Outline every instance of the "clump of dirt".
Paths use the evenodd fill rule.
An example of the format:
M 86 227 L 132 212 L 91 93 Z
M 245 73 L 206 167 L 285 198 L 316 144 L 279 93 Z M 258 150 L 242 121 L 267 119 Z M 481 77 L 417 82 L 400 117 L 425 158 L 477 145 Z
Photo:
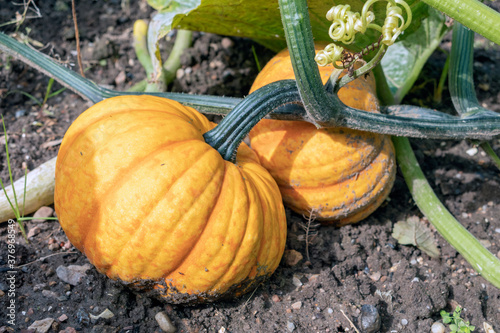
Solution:
M 458 304 L 463 307 L 463 317 L 478 328 L 487 322 L 500 331 L 500 291 L 477 274 L 464 259 L 439 236 L 435 234 L 441 255 L 434 260 L 415 247 L 401 245 L 391 236 L 394 223 L 412 216 L 421 216 L 410 195 L 402 177 L 398 176 L 388 201 L 371 216 L 361 223 L 340 228 L 316 227 L 306 236 L 303 227 L 307 220 L 287 210 L 288 236 L 284 259 L 273 276 L 251 293 L 234 300 L 194 306 L 169 305 L 130 290 L 98 273 L 93 267 L 86 268 L 88 260 L 70 245 L 58 222 L 29 222 L 25 225 L 31 237 L 27 244 L 17 232 L 15 255 L 15 298 L 8 296 L 10 284 L 6 279 L 9 259 L 6 243 L 10 226 L 4 222 L 0 227 L 0 266 L 4 273 L 0 282 L 0 307 L 7 308 L 11 299 L 15 299 L 16 318 L 14 329 L 9 328 L 7 316 L 1 316 L 0 331 L 24 331 L 37 320 L 54 319 L 49 325 L 48 332 L 161 332 L 156 315 L 161 312 L 167 315 L 178 332 L 353 332 L 349 319 L 359 328 L 363 304 L 376 307 L 381 323 L 380 332 L 428 332 L 433 322 L 440 320 L 439 310 L 452 311 Z M 500 256 L 500 219 L 499 172 L 485 154 L 468 141 L 411 140 L 416 154 L 431 184 L 440 198 L 465 227 L 496 255 Z M 44 110 L 21 91 L 42 100 L 49 80 L 32 68 L 0 54 L 0 89 L 2 96 L 0 107 L 7 124 L 10 154 L 16 179 L 23 174 L 23 166 L 31 170 L 57 154 L 59 141 L 71 122 L 90 105 L 69 90 L 49 99 Z M 119 1 L 108 1 L 99 6 L 83 2 L 77 5 L 86 76 L 98 83 L 123 91 L 142 79 L 145 74 L 135 57 L 131 42 L 132 23 L 136 19 L 149 17 L 152 11 L 143 2 L 131 3 L 130 15 L 122 11 Z M 254 46 L 261 66 L 274 54 L 246 39 L 195 33 L 193 46 L 182 55 L 182 67 L 170 89 L 179 92 L 242 97 L 246 95 L 257 72 L 257 64 L 250 49 Z M 76 67 L 75 43 L 70 7 L 63 1 L 39 3 L 42 18 L 29 20 L 20 29 L 31 28 L 30 37 L 48 46 L 43 50 L 69 66 Z M 495 65 L 498 61 L 498 47 L 477 39 L 485 45 L 477 52 L 474 64 L 478 98 L 491 110 L 500 110 L 500 71 Z M 432 93 L 432 87 L 425 83 L 438 79 L 445 58 L 437 52 L 426 67 L 415 91 L 407 97 L 408 102 L 431 104 L 425 97 Z M 0 8 L 0 23 L 12 19 L 20 8 L 10 4 Z M 74 270 L 84 270 L 82 277 L 71 283 L 61 277 L 61 270 Z M 6 155 L 1 152 L 0 178 L 7 182 Z M 451 104 L 446 91 L 442 103 L 434 107 L 449 109 Z M 114 315 L 95 319 L 107 309 Z M 500 143 L 496 139 L 491 145 L 500 153 Z M 55 84 L 54 91 L 62 87 Z

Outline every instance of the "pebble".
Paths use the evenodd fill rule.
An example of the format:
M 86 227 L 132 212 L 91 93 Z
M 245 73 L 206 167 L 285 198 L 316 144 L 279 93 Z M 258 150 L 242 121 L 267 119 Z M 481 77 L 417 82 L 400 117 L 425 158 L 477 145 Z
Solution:
M 28 239 L 33 237 L 41 232 L 41 229 L 37 226 L 36 226 L 32 228 L 31 227 L 27 235 L 27 237 Z
M 33 292 L 34 290 L 35 292 L 43 289 L 48 286 L 47 285 L 46 283 L 38 283 L 40 284 L 36 284 L 33 288 Z
M 89 315 L 83 308 L 79 308 L 76 314 L 77 319 L 78 323 L 83 325 L 86 326 L 90 323 L 90 319 Z
M 232 47 L 233 47 L 234 43 L 230 38 L 229 38 L 226 37 L 221 40 L 221 45 L 224 49 L 228 49 Z
M 51 217 L 53 215 L 54 209 L 50 207 L 46 206 L 43 206 L 40 208 L 34 213 L 32 222 L 44 222 L 47 220 L 43 218 Z
M 54 320 L 53 318 L 46 318 L 42 320 L 38 320 L 34 322 L 27 328 L 33 330 L 38 333 L 45 333 L 49 331 Z
M 431 327 L 431 333 L 444 333 L 445 331 L 445 327 L 442 323 L 438 322 L 435 322 Z
M 404 326 L 408 325 L 408 320 L 406 319 L 402 319 L 401 322 L 402 325 Z
M 103 312 L 96 316 L 92 314 L 89 314 L 90 318 L 93 323 L 97 322 L 97 320 L 101 318 L 105 319 L 109 319 L 115 316 L 114 315 L 110 310 L 106 308 Z
M 48 250 L 54 251 L 58 250 L 60 247 L 61 246 L 57 243 L 52 243 L 50 244 L 49 244 L 48 248 L 50 249 Z
M 68 318 L 69 317 L 65 314 L 62 314 L 62 315 L 58 317 L 58 321 L 61 322 L 63 322 L 67 320 Z
M 120 85 L 124 83 L 126 79 L 126 75 L 125 71 L 122 70 L 116 77 L 115 79 L 115 83 L 116 85 Z
M 287 321 L 287 329 L 289 332 L 293 332 L 295 330 L 295 326 L 293 322 Z
M 63 266 L 61 265 L 57 267 L 56 272 L 57 275 L 61 280 L 74 286 L 78 285 L 81 281 L 86 275 L 86 271 L 90 269 L 90 265 L 86 264 L 81 266 L 75 265 Z
M 293 286 L 294 284 L 297 287 L 301 287 L 303 284 L 298 277 L 294 275 L 292 279 Z
M 376 307 L 372 305 L 363 305 L 361 308 L 361 314 L 359 319 L 361 330 L 366 333 L 372 333 L 376 332 L 380 329 L 381 323 L 380 316 Z
M 63 330 L 59 331 L 59 333 L 77 333 L 77 331 L 72 327 L 67 327 Z
M 180 68 L 176 71 L 176 77 L 177 79 L 181 79 L 184 75 L 184 69 Z
M 294 250 L 287 250 L 286 252 L 285 250 L 284 256 L 285 264 L 288 266 L 292 267 L 298 264 L 299 261 L 303 259 L 303 255 L 299 252 Z
M 59 295 L 53 291 L 47 290 L 42 290 L 42 294 L 44 297 L 58 299 L 59 297 Z
M 281 300 L 279 296 L 275 294 L 275 295 L 272 296 L 272 298 L 273 302 L 278 303 L 281 301 Z
M 163 312 L 158 312 L 155 316 L 155 318 L 158 324 L 163 331 L 169 333 L 173 333 L 177 331 L 176 327 L 173 324 L 170 319 L 165 312 L 161 311 Z
M 333 314 L 333 309 L 331 308 L 327 308 L 327 312 L 330 314 Z
M 296 302 L 291 305 L 292 309 L 293 309 L 297 310 L 301 308 L 302 304 L 302 303 L 303 302 L 300 301 Z
M 478 153 L 478 149 L 474 147 L 475 148 L 473 148 L 466 150 L 466 152 L 469 156 L 473 156 L 477 154 Z
M 21 110 L 17 110 L 15 113 L 15 117 L 17 118 L 21 118 L 19 117 L 25 116 L 26 112 L 26 110 L 24 109 L 19 109 Z

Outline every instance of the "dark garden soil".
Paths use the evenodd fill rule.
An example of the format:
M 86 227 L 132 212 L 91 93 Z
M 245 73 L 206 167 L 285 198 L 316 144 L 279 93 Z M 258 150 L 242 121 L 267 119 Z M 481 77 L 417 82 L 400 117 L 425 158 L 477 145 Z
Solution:
M 303 217 L 288 211 L 288 239 L 284 258 L 273 276 L 254 291 L 238 299 L 194 306 L 169 305 L 133 292 L 100 274 L 93 268 L 88 269 L 83 278 L 72 285 L 60 279 L 56 273 L 71 265 L 90 265 L 87 259 L 70 245 L 58 222 L 32 222 L 24 224 L 32 236 L 28 245 L 19 235 L 16 247 L 16 265 L 21 266 L 15 278 L 15 328 L 8 327 L 7 307 L 10 301 L 7 277 L 7 223 L 0 224 L 0 332 L 25 332 L 36 321 L 53 317 L 48 332 L 162 332 L 155 315 L 161 312 L 167 315 L 179 332 L 355 332 L 348 319 L 360 329 L 362 307 L 369 304 L 377 309 L 381 322 L 380 332 L 429 332 L 432 324 L 440 319 L 440 310 L 452 311 L 458 304 L 464 308 L 463 317 L 477 327 L 475 332 L 484 332 L 483 323 L 487 322 L 500 333 L 500 291 L 474 272 L 468 263 L 435 232 L 441 256 L 434 260 L 416 247 L 400 245 L 391 235 L 394 223 L 415 216 L 422 218 L 402 178 L 399 174 L 388 201 L 371 216 L 359 224 L 338 228 L 316 227 L 317 236 L 306 246 L 304 240 Z M 425 173 L 437 194 L 459 221 L 496 255 L 500 257 L 500 172 L 483 152 L 468 141 L 411 140 L 413 147 Z M 15 178 L 23 175 L 23 166 L 30 170 L 57 155 L 58 144 L 71 122 L 90 105 L 69 90 L 49 99 L 43 111 L 21 91 L 43 100 L 49 79 L 33 69 L 0 53 L 0 110 L 5 119 L 9 136 L 9 147 Z M 83 60 L 88 78 L 117 90 L 125 90 L 146 76 L 135 56 L 131 38 L 134 19 L 149 18 L 152 12 L 145 1 L 131 1 L 130 15 L 121 9 L 120 0 L 105 1 L 77 1 Z M 189 93 L 221 95 L 242 97 L 246 94 L 258 71 L 251 47 L 255 48 L 260 64 L 264 64 L 274 54 L 249 40 L 196 33 L 194 44 L 182 57 L 182 68 L 170 89 Z M 76 70 L 76 45 L 69 1 L 37 1 L 42 17 L 26 21 L 19 31 L 24 33 L 30 28 L 29 36 L 44 45 L 43 51 Z M 497 46 L 478 38 L 474 64 L 476 88 L 480 102 L 490 110 L 500 111 L 500 52 Z M 433 103 L 431 97 L 445 60 L 444 54 L 438 51 L 432 57 L 406 102 L 451 110 L 450 97 L 445 89 L 442 104 Z M 0 23 L 13 19 L 16 11 L 22 12 L 22 8 L 6 1 L 0 7 Z M 8 180 L 6 158 L 2 143 L 0 175 L 4 182 Z M 106 309 L 112 312 L 113 317 L 94 319 Z M 491 145 L 500 154 L 500 141 L 495 139 Z M 14 26 L 5 26 L 3 31 L 12 32 Z M 450 48 L 446 40 L 441 47 Z M 53 91 L 62 87 L 55 83 Z M 300 253 L 303 259 L 294 261 Z M 172 40 L 164 48 L 171 47 Z

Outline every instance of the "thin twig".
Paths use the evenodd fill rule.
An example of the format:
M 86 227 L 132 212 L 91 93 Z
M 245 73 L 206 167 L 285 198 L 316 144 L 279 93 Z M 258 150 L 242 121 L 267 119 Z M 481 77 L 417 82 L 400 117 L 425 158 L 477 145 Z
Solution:
M 360 333 L 359 331 L 353 323 L 347 316 L 344 312 L 345 311 L 341 310 L 340 311 L 349 322 L 354 330 L 358 333 Z
M 314 214 L 314 210 L 311 210 L 308 216 L 303 215 L 304 218 L 307 219 L 307 223 L 300 223 L 300 225 L 303 229 L 305 231 L 304 240 L 306 244 L 306 256 L 308 262 L 309 260 L 310 263 L 309 246 L 310 244 L 314 239 L 317 235 L 317 231 L 315 230 L 319 225 L 319 223 L 313 223 L 316 218 L 316 215 Z
M 72 0 L 72 14 L 74 23 L 77 52 L 77 58 L 79 66 L 81 76 L 85 78 L 85 75 L 83 69 L 81 56 L 80 47 L 79 31 L 78 28 L 76 12 L 75 5 L 75 0 Z
M 261 285 L 258 285 L 254 290 L 250 296 L 247 300 L 244 305 L 244 307 L 246 307 L 248 303 L 251 299 L 259 287 Z
M 71 254 L 76 254 L 79 252 L 59 252 L 61 253 L 56 253 L 43 257 L 37 259 L 31 262 L 21 265 L 14 267 L 17 269 L 27 266 L 36 262 L 44 260 L 50 257 L 58 255 Z

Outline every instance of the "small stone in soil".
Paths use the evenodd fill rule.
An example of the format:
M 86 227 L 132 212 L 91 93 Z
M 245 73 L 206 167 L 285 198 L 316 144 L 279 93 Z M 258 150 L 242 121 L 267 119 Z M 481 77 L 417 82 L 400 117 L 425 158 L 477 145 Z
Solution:
M 61 266 L 57 267 L 56 271 L 57 275 L 61 280 L 74 286 L 78 285 L 81 281 L 86 275 L 86 271 L 90 269 L 90 266 L 86 264 L 87 265 L 77 266 L 79 265 Z
M 297 310 L 301 308 L 302 304 L 303 303 L 299 301 L 297 302 L 296 302 L 291 305 L 292 309 Z
M 438 322 L 435 322 L 431 327 L 431 333 L 444 333 L 445 331 L 445 327 L 442 323 Z
M 78 323 L 83 325 L 86 326 L 90 323 L 90 319 L 89 315 L 83 308 L 79 308 L 76 314 L 77 319 Z
M 288 266 L 292 267 L 296 265 L 297 265 L 298 262 L 303 259 L 303 255 L 299 252 L 294 250 L 286 250 L 284 254 L 285 264 Z
M 35 332 L 40 333 L 44 333 L 48 332 L 51 327 L 51 326 L 54 321 L 54 319 L 52 318 L 44 318 L 46 319 L 34 321 L 32 325 L 31 325 L 27 328 L 30 329 L 35 330 Z
M 50 207 L 46 206 L 43 206 L 36 211 L 33 216 L 35 218 L 31 221 L 36 222 L 44 222 L 47 220 L 43 218 L 51 217 L 54 211 L 54 209 Z
M 376 307 L 372 305 L 363 305 L 361 309 L 361 314 L 359 320 L 362 332 L 368 333 L 372 333 L 376 332 L 380 329 L 381 323 L 380 316 Z
M 287 321 L 287 329 L 289 332 L 293 332 L 295 330 L 295 326 L 293 322 Z
M 57 243 L 51 243 L 53 244 L 49 244 L 48 248 L 50 249 L 48 250 L 54 251 L 58 250 L 60 247 L 61 246 Z
M 62 315 L 58 317 L 58 321 L 61 322 L 63 322 L 67 320 L 68 318 L 69 317 L 65 314 L 62 314 Z
M 158 324 L 163 331 L 168 333 L 172 333 L 176 332 L 176 328 L 171 321 L 167 314 L 162 311 L 163 312 L 158 312 L 155 316 L 155 318 Z
M 44 297 L 58 299 L 59 297 L 59 295 L 53 291 L 47 290 L 42 290 L 42 294 Z
M 273 302 L 277 303 L 281 301 L 280 297 L 277 295 L 273 295 L 272 298 Z
M 36 226 L 32 228 L 31 227 L 27 235 L 27 237 L 28 239 L 33 237 L 41 232 L 41 229 L 38 227 Z

